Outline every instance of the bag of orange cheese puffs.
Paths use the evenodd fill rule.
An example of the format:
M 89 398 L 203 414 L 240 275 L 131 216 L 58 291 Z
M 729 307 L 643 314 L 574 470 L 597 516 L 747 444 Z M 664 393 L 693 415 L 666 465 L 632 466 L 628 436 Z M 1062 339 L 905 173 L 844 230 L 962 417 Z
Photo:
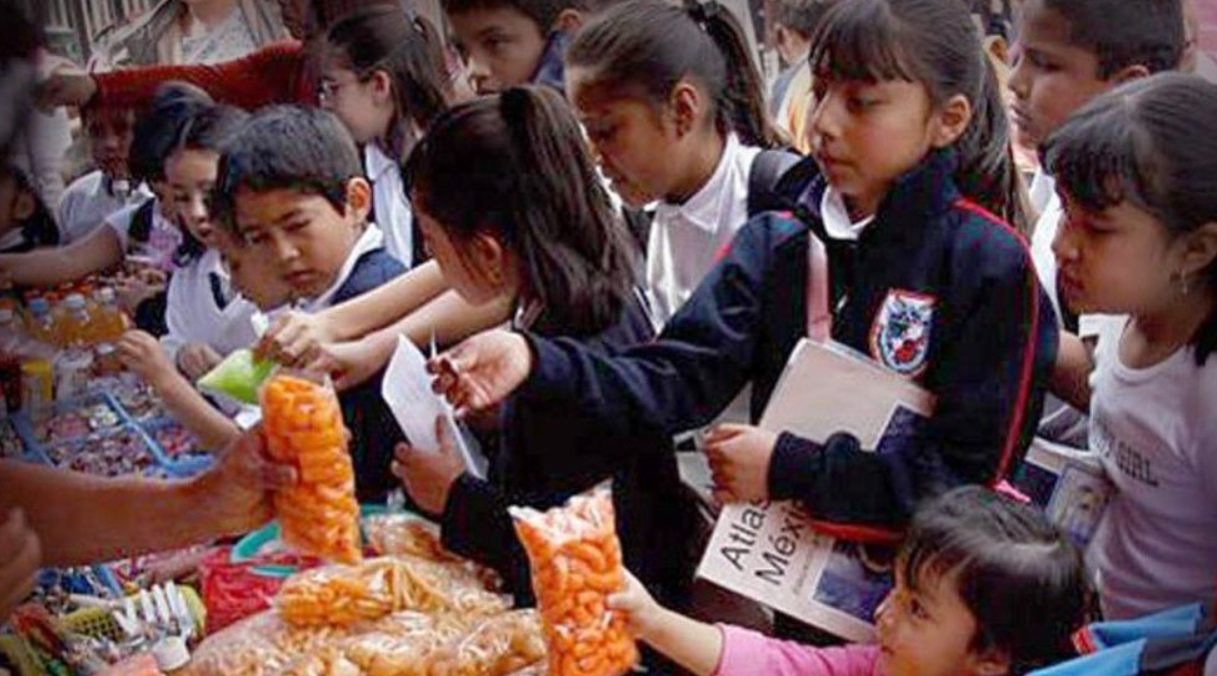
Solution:
M 516 530 L 530 561 L 533 586 L 541 616 L 548 652 L 549 676 L 619 676 L 632 670 L 638 659 L 638 651 L 633 636 L 628 632 L 624 614 L 607 609 L 607 597 L 624 589 L 625 583 L 620 544 L 616 532 L 611 493 L 605 489 L 595 489 L 589 493 L 571 498 L 566 505 L 541 512 L 527 508 L 510 508 Z

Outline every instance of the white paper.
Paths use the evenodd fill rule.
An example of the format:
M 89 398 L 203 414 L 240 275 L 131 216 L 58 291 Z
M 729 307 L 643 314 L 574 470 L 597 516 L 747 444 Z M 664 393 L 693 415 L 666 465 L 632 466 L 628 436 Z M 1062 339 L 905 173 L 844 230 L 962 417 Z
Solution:
M 382 396 L 390 408 L 401 429 L 413 447 L 420 450 L 438 452 L 440 446 L 436 433 L 436 420 L 440 417 L 449 428 L 450 435 L 465 462 L 466 469 L 479 478 L 485 478 L 485 463 L 472 453 L 454 418 L 452 408 L 447 401 L 432 391 L 432 376 L 426 371 L 426 359 L 420 350 L 407 338 L 399 336 L 398 345 L 386 371 L 382 385 Z

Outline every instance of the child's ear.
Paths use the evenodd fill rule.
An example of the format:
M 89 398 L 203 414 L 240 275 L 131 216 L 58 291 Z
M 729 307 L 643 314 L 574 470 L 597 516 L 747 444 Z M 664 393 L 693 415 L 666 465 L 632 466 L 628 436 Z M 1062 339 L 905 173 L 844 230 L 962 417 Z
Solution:
M 572 37 L 582 28 L 585 22 L 585 15 L 581 11 L 571 8 L 562 11 L 556 19 L 552 27 L 552 30 L 563 32 Z
M 973 112 L 971 105 L 967 98 L 961 94 L 953 96 L 940 106 L 935 116 L 932 143 L 935 148 L 945 148 L 956 142 L 963 134 L 970 123 Z
M 373 85 L 373 93 L 377 100 L 381 102 L 387 102 L 389 105 L 393 105 L 392 96 L 393 96 L 391 76 L 385 70 L 375 70 L 370 78 Z
M 1214 265 L 1217 260 L 1217 221 L 1205 225 L 1190 234 L 1187 239 L 1183 253 L 1182 268 L 1181 272 L 1189 278 L 1197 275 L 1204 276 L 1204 271 Z M 1203 279 L 1198 279 L 1195 284 L 1203 285 L 1207 282 Z
M 1147 66 L 1140 64 L 1128 66 L 1122 69 L 1108 79 L 1114 86 L 1118 86 L 1134 80 L 1150 77 L 1152 74 Z
M 1010 657 L 1004 652 L 993 648 L 988 648 L 978 653 L 974 651 L 970 653 L 968 658 L 971 663 L 970 673 L 976 676 L 1009 676 L 1011 669 Z
M 27 192 L 22 191 L 16 198 L 13 208 L 13 216 L 16 221 L 24 221 L 32 217 L 36 208 L 35 198 Z
M 353 217 L 353 224 L 360 225 L 366 222 L 369 216 L 372 204 L 372 190 L 370 185 L 364 178 L 354 178 L 347 182 L 346 196 L 348 215 Z
M 702 110 L 705 108 L 702 92 L 692 83 L 686 80 L 681 80 L 674 88 L 669 99 L 669 103 L 676 132 L 678 137 L 683 137 L 694 130 L 698 125 Z
M 507 267 L 508 263 L 505 249 L 500 241 L 490 234 L 480 232 L 470 237 L 470 250 L 472 254 L 473 267 L 494 287 L 502 287 L 507 280 Z

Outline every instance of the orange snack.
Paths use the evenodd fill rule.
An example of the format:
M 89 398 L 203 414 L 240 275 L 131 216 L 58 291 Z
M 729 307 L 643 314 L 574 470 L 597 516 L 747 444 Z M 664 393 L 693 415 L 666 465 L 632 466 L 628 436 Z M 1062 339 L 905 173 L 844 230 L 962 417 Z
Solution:
M 355 496 L 354 474 L 347 446 L 347 435 L 338 401 L 332 389 L 297 376 L 276 375 L 264 385 L 261 394 L 265 435 L 270 456 L 277 462 L 294 466 L 298 473 L 298 484 L 274 495 L 274 507 L 281 526 L 283 540 L 303 553 L 342 563 L 352 564 L 361 561 L 359 521 L 359 506 Z
M 624 616 L 607 608 L 607 597 L 623 589 L 625 584 L 619 541 L 616 534 L 612 501 L 608 490 L 597 490 L 588 495 L 574 497 L 565 506 L 542 513 L 529 509 L 511 509 L 517 533 L 530 559 L 533 582 L 547 645 L 550 676 L 619 676 L 632 670 L 639 658 L 634 637 L 629 633 Z

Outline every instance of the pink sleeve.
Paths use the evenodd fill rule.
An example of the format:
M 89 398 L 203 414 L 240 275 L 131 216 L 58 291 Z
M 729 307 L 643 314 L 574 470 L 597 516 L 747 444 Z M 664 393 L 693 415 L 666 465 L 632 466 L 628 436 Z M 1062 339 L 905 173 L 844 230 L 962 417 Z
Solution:
M 728 625 L 718 625 L 723 637 L 723 649 L 715 676 L 880 676 L 878 669 L 879 647 L 868 645 L 853 645 L 836 648 L 820 648 L 770 638 L 753 631 Z

